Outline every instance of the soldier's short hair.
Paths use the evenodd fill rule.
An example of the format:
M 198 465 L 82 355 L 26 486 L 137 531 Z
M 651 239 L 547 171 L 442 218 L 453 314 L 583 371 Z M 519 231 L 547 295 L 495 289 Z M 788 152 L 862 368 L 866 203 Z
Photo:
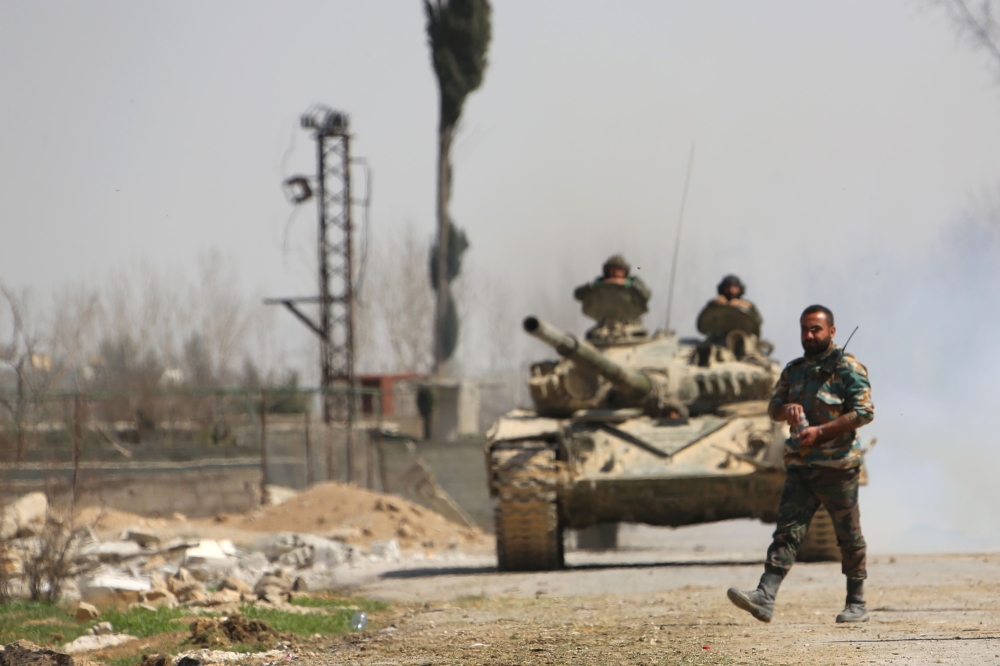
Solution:
M 833 327 L 835 324 L 834 316 L 831 310 L 824 306 L 816 304 L 807 307 L 800 316 L 800 319 L 810 314 L 823 313 L 826 317 L 830 326 Z

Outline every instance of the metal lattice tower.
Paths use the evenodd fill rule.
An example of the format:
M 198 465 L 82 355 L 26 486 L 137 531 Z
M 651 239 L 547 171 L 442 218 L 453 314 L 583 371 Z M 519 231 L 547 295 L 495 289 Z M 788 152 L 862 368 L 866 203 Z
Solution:
M 287 179 L 284 184 L 293 203 L 302 203 L 314 197 L 309 180 L 315 183 L 318 225 L 317 249 L 318 257 L 318 296 L 274 299 L 265 302 L 282 304 L 320 338 L 320 382 L 323 389 L 323 419 L 325 424 L 340 423 L 346 427 L 347 481 L 351 482 L 353 473 L 354 375 L 354 340 L 352 232 L 350 165 L 350 139 L 347 114 L 316 104 L 301 118 L 301 127 L 312 131 L 316 143 L 317 173 L 314 180 L 301 175 Z M 303 303 L 318 303 L 318 322 L 314 321 L 297 306 Z M 328 451 L 328 474 L 332 469 L 332 452 Z

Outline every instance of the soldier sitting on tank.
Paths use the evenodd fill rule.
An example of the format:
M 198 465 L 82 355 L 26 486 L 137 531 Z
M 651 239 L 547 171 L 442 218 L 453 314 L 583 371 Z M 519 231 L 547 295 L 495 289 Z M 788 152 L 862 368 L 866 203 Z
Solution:
M 743 298 L 745 291 L 745 286 L 738 276 L 731 274 L 724 277 L 717 287 L 718 296 L 710 302 L 726 305 L 736 306 L 755 313 L 760 317 L 754 304 L 750 301 Z
M 630 275 L 630 266 L 621 254 L 616 254 L 609 258 L 603 266 L 603 275 L 577 288 L 573 296 L 582 303 L 583 313 L 598 323 L 587 334 L 587 338 L 596 344 L 606 343 L 611 344 L 636 337 L 643 338 L 647 335 L 641 324 L 641 317 L 648 309 L 647 305 L 650 295 L 648 287 L 637 277 Z
M 755 305 L 744 297 L 745 287 L 741 280 L 735 275 L 726 275 L 717 287 L 718 296 L 708 302 L 699 315 L 697 323 L 698 330 L 708 336 L 708 341 L 713 344 L 725 345 L 730 333 L 735 330 L 742 331 L 755 337 L 759 336 L 763 320 Z

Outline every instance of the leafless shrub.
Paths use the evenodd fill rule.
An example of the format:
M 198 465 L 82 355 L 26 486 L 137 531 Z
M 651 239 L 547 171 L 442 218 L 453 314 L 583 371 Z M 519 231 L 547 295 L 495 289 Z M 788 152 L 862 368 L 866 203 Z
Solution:
M 92 536 L 89 527 L 77 525 L 70 519 L 59 519 L 50 515 L 37 538 L 18 540 L 21 560 L 21 575 L 24 587 L 32 601 L 58 601 L 68 581 L 92 568 L 92 563 L 80 560 L 79 555 L 81 547 Z

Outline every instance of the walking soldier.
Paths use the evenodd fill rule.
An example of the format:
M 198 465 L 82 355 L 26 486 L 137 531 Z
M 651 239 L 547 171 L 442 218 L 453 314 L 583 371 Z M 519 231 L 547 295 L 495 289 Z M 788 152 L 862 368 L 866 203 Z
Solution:
M 769 405 L 769 412 L 773 420 L 788 422 L 794 432 L 785 445 L 784 458 L 786 477 L 780 500 L 776 529 L 767 554 L 764 573 L 756 590 L 746 592 L 730 587 L 728 597 L 737 606 L 765 623 L 771 621 L 777 589 L 795 561 L 796 551 L 804 536 L 815 511 L 822 505 L 827 509 L 832 519 L 842 556 L 842 570 L 847 578 L 847 596 L 844 610 L 836 617 L 836 622 L 862 622 L 868 619 L 863 590 L 866 573 L 866 544 L 861 532 L 858 491 L 862 455 L 857 429 L 873 420 L 874 410 L 866 368 L 851 355 L 844 352 L 832 342 L 836 331 L 832 312 L 819 304 L 804 309 L 800 319 L 801 342 L 806 355 L 789 363 L 782 372 Z

